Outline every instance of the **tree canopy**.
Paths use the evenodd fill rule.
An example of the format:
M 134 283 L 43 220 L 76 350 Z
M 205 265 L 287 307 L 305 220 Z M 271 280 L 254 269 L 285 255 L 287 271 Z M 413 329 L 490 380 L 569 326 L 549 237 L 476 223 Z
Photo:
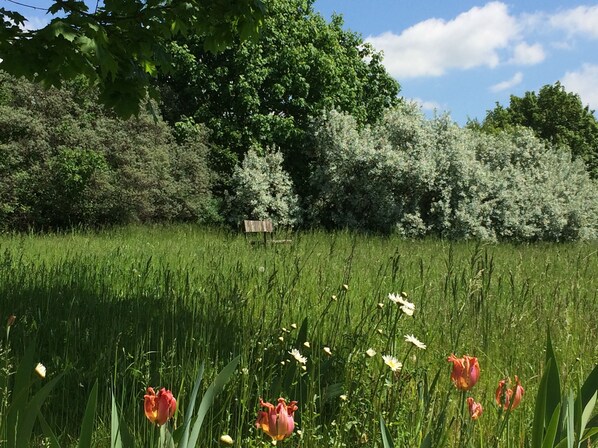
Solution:
M 222 147 L 231 149 L 231 155 L 242 156 L 253 146 L 268 147 L 279 147 L 284 154 L 286 167 L 291 173 L 297 186 L 300 179 L 305 178 L 310 156 L 306 134 L 311 122 L 326 110 L 336 109 L 352 114 L 360 124 L 371 123 L 381 117 L 385 108 L 398 103 L 399 84 L 383 69 L 381 54 L 365 43 L 360 35 L 344 29 L 342 18 L 336 15 L 330 23 L 312 9 L 312 0 L 272 0 L 268 5 L 268 12 L 258 40 L 244 41 L 218 54 L 206 52 L 201 35 L 178 39 L 171 47 L 176 69 L 162 78 L 163 114 L 168 121 L 175 122 L 182 116 L 193 117 L 196 122 L 204 123 L 212 130 L 212 140 Z
M 552 85 L 547 85 L 541 88 L 537 94 L 533 91 L 525 93 L 524 97 L 511 96 L 509 107 L 504 107 L 497 103 L 496 107 L 488 112 L 481 126 L 482 130 L 493 133 L 499 130 L 507 130 L 517 126 L 524 126 L 533 130 L 537 136 L 550 143 L 557 146 L 567 146 L 574 157 L 583 159 L 588 169 L 595 179 L 598 175 L 598 122 L 589 107 L 583 105 L 581 99 L 577 94 L 566 92 L 559 81 Z
M 172 69 L 170 54 L 165 47 L 170 40 L 179 35 L 201 36 L 203 48 L 211 51 L 222 50 L 238 36 L 243 39 L 257 35 L 265 12 L 263 0 L 107 0 L 97 3 L 93 12 L 83 0 L 55 0 L 46 11 L 54 17 L 45 28 L 33 30 L 25 28 L 26 17 L 15 11 L 0 7 L 0 69 L 16 76 L 22 76 L 57 87 L 65 80 L 72 79 L 82 74 L 98 84 L 101 102 L 112 107 L 123 117 L 136 113 L 151 81 L 159 71 L 168 72 Z

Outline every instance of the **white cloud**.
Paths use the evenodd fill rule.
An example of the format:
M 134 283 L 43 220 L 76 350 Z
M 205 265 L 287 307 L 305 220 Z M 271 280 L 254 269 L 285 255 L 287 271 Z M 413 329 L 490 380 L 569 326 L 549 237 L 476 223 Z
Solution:
M 576 93 L 579 95 L 584 105 L 589 104 L 592 109 L 598 109 L 598 65 L 588 64 L 584 64 L 579 71 L 570 72 L 566 72 L 561 81 L 566 90 Z
M 564 10 L 551 16 L 548 21 L 553 27 L 564 30 L 570 35 L 577 34 L 582 34 L 591 38 L 598 39 L 598 5 L 593 6 L 579 6 L 575 8 Z
M 546 56 L 542 45 L 537 43 L 532 45 L 523 42 L 516 45 L 513 51 L 513 56 L 510 62 L 514 64 L 523 65 L 534 65 L 539 63 L 543 61 Z
M 491 92 L 498 92 L 510 89 L 515 86 L 519 84 L 523 81 L 523 74 L 520 72 L 516 72 L 512 78 L 496 84 L 490 87 Z
M 400 78 L 443 75 L 449 68 L 466 69 L 481 66 L 494 67 L 499 64 L 500 59 L 498 51 L 507 47 L 519 34 L 519 27 L 516 19 L 509 14 L 507 6 L 501 2 L 491 2 L 482 7 L 475 7 L 451 20 L 447 21 L 433 18 L 419 23 L 405 30 L 399 35 L 389 32 L 366 38 L 376 49 L 384 51 L 384 64 L 391 75 Z
M 438 102 L 432 101 L 426 101 L 416 97 L 417 98 L 411 98 L 406 100 L 409 101 L 416 103 L 422 110 L 427 111 L 439 111 L 444 109 Z

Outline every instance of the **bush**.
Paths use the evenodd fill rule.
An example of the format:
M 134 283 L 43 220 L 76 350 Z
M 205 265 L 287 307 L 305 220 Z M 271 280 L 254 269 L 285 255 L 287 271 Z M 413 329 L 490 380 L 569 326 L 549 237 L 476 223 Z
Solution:
M 293 225 L 297 223 L 299 210 L 297 197 L 294 193 L 292 182 L 288 174 L 282 169 L 283 157 L 279 150 L 268 149 L 261 155 L 254 149 L 250 149 L 245 156 L 241 166 L 237 166 L 233 174 L 232 181 L 234 192 L 230 199 L 228 216 L 230 221 L 238 224 L 244 219 L 253 219 L 258 220 L 271 219 L 275 225 Z
M 383 120 L 376 126 L 359 129 L 352 117 L 335 112 L 328 113 L 314 125 L 313 131 L 316 159 L 310 179 L 312 194 L 308 201 L 309 207 L 308 216 L 312 223 L 332 227 L 344 227 L 388 233 L 397 231 L 406 236 L 417 237 L 431 234 L 449 238 L 511 239 L 521 241 L 551 240 L 558 241 L 595 238 L 598 220 L 598 198 L 594 182 L 590 179 L 581 162 L 572 161 L 569 154 L 547 146 L 528 130 L 521 128 L 491 136 L 459 127 L 445 115 L 427 121 L 414 104 L 404 104 L 387 112 Z
M 0 186 L 0 227 L 7 229 L 42 228 L 59 228 L 77 225 L 104 225 L 167 220 L 203 221 L 217 219 L 210 189 L 212 177 L 207 165 L 207 133 L 199 125 L 194 125 L 195 132 L 183 137 L 177 132 L 178 142 L 166 123 L 146 112 L 129 121 L 115 118 L 98 106 L 94 92 L 84 84 L 74 83 L 62 89 L 45 90 L 30 82 L 15 79 L 0 73 L 0 177 L 4 180 Z

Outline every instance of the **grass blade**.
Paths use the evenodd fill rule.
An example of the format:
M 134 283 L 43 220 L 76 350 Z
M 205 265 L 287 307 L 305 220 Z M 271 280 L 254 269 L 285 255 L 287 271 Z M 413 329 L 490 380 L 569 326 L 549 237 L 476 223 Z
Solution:
M 381 415 L 380 420 L 380 426 L 382 437 L 383 447 L 386 448 L 394 448 L 394 444 L 388 432 L 388 430 L 385 424 L 383 417 Z
M 203 376 L 205 365 L 206 364 L 202 363 L 190 397 L 190 400 L 186 410 L 181 439 L 179 442 L 179 448 L 187 448 L 189 440 L 190 426 L 195 406 L 195 404 Z
M 97 405 L 98 389 L 98 382 L 96 380 L 89 397 L 86 407 L 81 428 L 78 448 L 91 448 L 92 442 L 93 429 Z
M 552 368 L 553 361 L 552 359 L 548 359 L 545 370 L 540 382 L 536 399 L 536 403 L 534 415 L 534 420 L 532 430 L 532 439 L 531 448 L 542 448 L 542 443 L 544 436 L 544 416 L 546 412 L 547 384 L 549 375 Z

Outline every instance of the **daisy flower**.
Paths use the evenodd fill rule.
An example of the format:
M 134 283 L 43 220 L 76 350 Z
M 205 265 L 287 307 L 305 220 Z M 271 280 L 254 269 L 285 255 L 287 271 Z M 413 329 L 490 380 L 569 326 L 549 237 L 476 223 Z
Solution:
M 414 335 L 405 335 L 405 341 L 408 342 L 412 343 L 414 345 L 418 348 L 424 350 L 428 347 L 427 346 L 416 338 Z
M 296 349 L 292 349 L 292 350 L 288 352 L 298 363 L 302 364 L 306 364 L 307 360 L 307 358 L 301 355 L 301 353 Z
M 383 355 L 382 357 L 385 363 L 391 370 L 391 371 L 396 372 L 400 371 L 402 368 L 402 363 L 397 360 L 396 358 L 390 355 Z

